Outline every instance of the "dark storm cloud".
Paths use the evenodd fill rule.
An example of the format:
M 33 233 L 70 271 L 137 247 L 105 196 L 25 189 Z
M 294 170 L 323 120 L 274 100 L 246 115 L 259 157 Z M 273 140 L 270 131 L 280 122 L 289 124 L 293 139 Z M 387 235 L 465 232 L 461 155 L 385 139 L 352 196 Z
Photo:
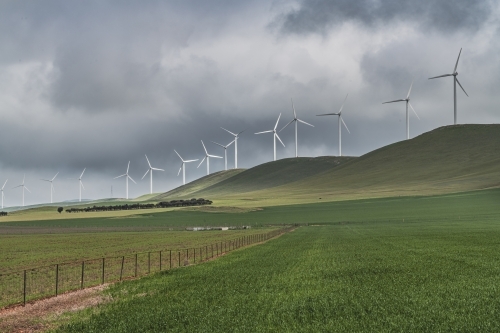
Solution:
M 485 0 L 469 0 L 447 1 L 432 0 L 428 1 L 398 0 L 302 0 L 298 9 L 291 10 L 280 17 L 273 25 L 278 26 L 281 32 L 287 34 L 305 34 L 316 33 L 325 34 L 333 27 L 351 21 L 367 27 L 374 27 L 396 21 L 406 22 L 413 21 L 425 30 L 437 30 L 443 32 L 453 32 L 460 30 L 477 31 L 490 16 L 491 10 L 489 2 Z

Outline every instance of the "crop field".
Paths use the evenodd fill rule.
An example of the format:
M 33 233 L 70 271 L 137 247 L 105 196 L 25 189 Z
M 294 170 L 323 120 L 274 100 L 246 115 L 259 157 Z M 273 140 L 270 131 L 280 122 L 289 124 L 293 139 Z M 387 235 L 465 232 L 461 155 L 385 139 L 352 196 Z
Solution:
M 109 290 L 114 302 L 76 314 L 71 323 L 60 328 L 58 332 L 285 332 L 350 332 L 354 331 L 377 332 L 435 332 L 439 331 L 498 332 L 500 327 L 500 224 L 493 220 L 486 221 L 463 219 L 453 221 L 437 218 L 431 221 L 407 222 L 400 221 L 351 223 L 302 227 L 264 244 L 231 253 L 215 261 L 112 286 Z

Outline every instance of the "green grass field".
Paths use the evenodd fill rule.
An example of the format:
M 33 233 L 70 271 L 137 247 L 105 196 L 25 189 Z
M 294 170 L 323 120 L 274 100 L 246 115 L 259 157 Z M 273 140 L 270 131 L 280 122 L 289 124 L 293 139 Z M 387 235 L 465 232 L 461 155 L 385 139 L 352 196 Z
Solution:
M 497 218 L 483 221 L 481 217 L 456 220 L 436 217 L 431 220 L 414 222 L 371 220 L 367 215 L 363 223 L 352 223 L 302 227 L 265 244 L 232 253 L 212 262 L 116 285 L 109 290 L 114 301 L 78 315 L 58 332 L 213 332 L 221 331 L 244 332 L 497 332 L 500 328 L 500 225 Z

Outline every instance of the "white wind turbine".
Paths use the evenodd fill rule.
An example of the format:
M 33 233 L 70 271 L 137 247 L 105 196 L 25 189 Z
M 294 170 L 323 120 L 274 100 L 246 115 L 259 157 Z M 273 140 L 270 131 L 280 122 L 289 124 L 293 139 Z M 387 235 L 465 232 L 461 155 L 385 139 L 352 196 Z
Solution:
M 174 149 L 174 152 L 178 155 L 182 162 L 181 166 L 179 170 L 178 175 L 180 174 L 180 173 L 182 169 L 183 177 L 183 184 L 185 184 L 185 163 L 194 162 L 194 161 L 198 161 L 198 159 L 190 160 L 183 160 L 183 159 L 178 152 Z
M 116 177 L 113 179 L 117 179 L 125 176 L 126 178 L 126 199 L 129 199 L 128 190 L 128 181 L 129 179 L 136 184 L 136 182 L 130 177 L 129 172 L 130 161 L 129 160 L 127 168 L 127 172 L 124 174 Z
M 281 142 L 284 147 L 285 147 L 284 143 L 282 141 L 279 137 L 276 131 L 281 115 L 281 113 L 280 113 L 275 126 L 273 130 L 270 130 L 256 133 L 254 134 L 271 133 L 271 132 L 273 133 L 274 147 L 274 161 L 276 161 L 276 137 Z
M 1 196 L 2 210 L 4 207 L 4 189 L 6 184 L 8 180 L 9 179 L 7 179 L 1 189 Z
M 224 151 L 225 155 L 224 157 L 225 163 L 225 170 L 227 170 L 227 149 L 231 144 L 235 142 L 236 139 L 235 139 L 225 146 L 216 142 L 212 141 L 211 142 L 222 147 L 223 149 L 224 147 Z
M 141 177 L 141 181 L 148 173 L 149 171 L 150 175 L 150 194 L 154 193 L 153 192 L 153 170 L 161 171 L 165 171 L 165 170 L 157 168 L 153 168 L 150 163 L 149 158 L 148 160 L 147 155 L 145 155 L 149 166 L 149 168 L 142 178 Z
M 407 99 L 401 99 L 387 102 L 381 103 L 384 104 L 398 102 L 399 102 L 403 101 L 406 102 L 406 138 L 409 139 L 409 111 L 408 107 L 410 107 L 420 121 L 420 119 L 418 115 L 410 103 L 410 95 L 413 83 L 414 82 L 412 82 L 406 98 Z
M 454 123 L 456 126 L 457 122 L 457 101 L 456 84 L 458 83 L 459 85 L 466 95 L 468 98 L 468 95 L 460 83 L 457 77 L 458 75 L 457 69 L 459 60 L 461 54 L 462 48 L 461 48 L 452 74 L 446 74 L 434 77 L 428 78 L 430 79 L 434 79 L 444 77 L 453 76 L 454 78 Z
M 23 208 L 25 206 L 24 199 L 24 192 L 25 188 L 28 192 L 32 193 L 31 192 L 25 185 L 25 174 L 23 177 L 23 180 L 22 184 L 15 187 L 13 189 L 15 188 L 22 187 L 22 204 Z
M 295 122 L 295 157 L 298 157 L 298 145 L 297 130 L 297 126 L 298 122 L 299 122 L 303 123 L 312 127 L 314 127 L 314 126 L 297 118 L 297 117 L 293 102 L 293 99 L 291 99 L 292 103 L 293 113 L 295 118 L 286 125 L 278 132 L 280 132 L 293 122 Z
M 237 161 L 237 152 L 238 154 L 237 145 L 237 141 L 239 137 L 239 135 L 245 131 L 245 130 L 242 131 L 236 134 L 226 129 L 221 127 L 221 129 L 225 130 L 226 131 L 235 137 L 235 141 L 234 139 L 235 145 L 235 169 L 238 168 Z
M 222 158 L 222 157 L 214 155 L 209 155 L 204 144 L 202 140 L 201 141 L 201 142 L 205 151 L 206 155 L 205 156 L 200 163 L 197 168 L 199 168 L 204 161 L 207 160 L 207 175 L 209 175 L 209 158 L 211 157 L 218 158 Z
M 44 179 L 40 179 L 43 181 L 50 182 L 50 191 L 51 203 L 53 203 L 53 195 L 54 189 L 53 182 L 57 176 L 59 172 L 57 172 L 55 176 L 51 179 L 50 180 Z
M 68 178 L 71 179 L 78 180 L 79 182 L 79 202 L 81 202 L 82 194 L 81 196 L 82 191 L 82 188 L 85 189 L 83 184 L 82 179 L 84 173 L 86 169 L 87 168 L 84 168 L 79 178 L 78 179 L 72 178 Z
M 327 116 L 331 115 L 338 116 L 338 125 L 339 145 L 339 156 L 342 156 L 341 147 L 341 123 L 344 125 L 349 134 L 350 134 L 350 132 L 342 117 L 341 113 L 346 101 L 348 94 L 347 94 L 343 104 L 342 105 L 338 113 L 331 113 L 316 115 L 319 116 Z

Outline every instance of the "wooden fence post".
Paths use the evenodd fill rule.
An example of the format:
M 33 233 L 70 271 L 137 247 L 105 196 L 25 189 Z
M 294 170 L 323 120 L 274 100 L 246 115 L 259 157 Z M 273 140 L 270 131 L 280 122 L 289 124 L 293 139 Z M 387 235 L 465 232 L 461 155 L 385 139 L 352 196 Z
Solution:
M 84 266 L 85 261 L 82 261 L 82 265 L 81 278 L 81 289 L 85 288 L 84 287 L 84 272 L 85 264 Z
M 138 273 L 138 255 L 136 252 L 135 257 L 135 277 L 137 277 Z
M 102 280 L 101 278 L 102 283 L 100 284 L 104 284 L 105 280 L 105 258 L 102 258 Z
M 24 274 L 23 289 L 23 306 L 27 305 L 26 304 L 26 290 L 27 280 L 26 282 L 27 278 L 27 274 L 26 270 L 24 270 Z
M 59 277 L 58 279 L 59 273 L 59 264 L 56 264 L 56 273 L 55 290 L 55 296 L 58 296 L 58 283 Z
M 124 266 L 124 257 L 123 255 L 122 260 L 120 274 L 120 281 L 122 281 L 123 272 Z

